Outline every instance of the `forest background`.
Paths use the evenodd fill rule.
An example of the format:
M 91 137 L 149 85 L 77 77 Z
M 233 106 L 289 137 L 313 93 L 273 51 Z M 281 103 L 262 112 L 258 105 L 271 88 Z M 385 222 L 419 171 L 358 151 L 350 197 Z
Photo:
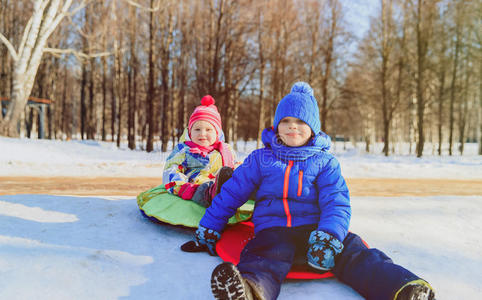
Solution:
M 478 153 L 482 156 L 482 71 L 480 21 L 482 2 L 455 0 L 383 0 L 369 1 L 313 0 L 77 0 L 0 0 L 0 93 L 2 108 L 0 115 L 0 134 L 13 137 L 45 136 L 50 139 L 90 139 L 128 143 L 129 148 L 153 151 L 156 145 L 165 153 L 169 143 L 177 142 L 193 109 L 205 93 L 214 96 L 222 118 L 227 142 L 257 139 L 259 147 L 261 131 L 272 123 L 276 105 L 295 81 L 307 81 L 313 86 L 319 104 L 322 127 L 333 139 L 364 143 L 366 152 L 373 151 L 374 142 L 384 142 L 383 154 L 394 154 L 396 143 L 408 143 L 411 155 L 421 156 L 428 141 L 437 155 L 463 153 L 465 142 L 478 143 Z M 366 32 L 360 35 L 361 16 L 371 11 Z

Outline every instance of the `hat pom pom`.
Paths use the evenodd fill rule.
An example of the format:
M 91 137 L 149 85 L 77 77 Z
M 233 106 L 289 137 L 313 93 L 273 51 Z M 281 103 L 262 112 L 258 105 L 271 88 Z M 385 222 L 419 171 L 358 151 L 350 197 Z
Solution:
M 313 90 L 308 83 L 304 82 L 298 82 L 294 84 L 291 90 L 291 93 L 298 92 L 296 93 L 308 94 L 309 96 L 313 96 Z
M 214 98 L 210 95 L 208 95 L 204 96 L 201 100 L 201 104 L 204 106 L 208 106 L 216 104 L 215 103 L 215 102 Z

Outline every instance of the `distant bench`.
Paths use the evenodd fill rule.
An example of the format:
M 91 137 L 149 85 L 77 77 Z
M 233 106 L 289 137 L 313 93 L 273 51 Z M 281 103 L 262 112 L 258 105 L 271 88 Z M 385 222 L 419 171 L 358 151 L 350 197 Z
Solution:
M 28 106 L 37 110 L 39 114 L 38 131 L 38 136 L 41 140 L 45 137 L 44 128 L 45 128 L 44 124 L 45 116 L 45 107 L 49 106 L 50 104 L 54 102 L 53 100 L 34 97 L 30 96 L 27 103 Z M 0 97 L 1 109 L 2 116 L 5 116 L 7 109 L 7 102 L 11 100 L 7 97 Z M 28 123 L 31 126 L 33 120 L 31 118 Z

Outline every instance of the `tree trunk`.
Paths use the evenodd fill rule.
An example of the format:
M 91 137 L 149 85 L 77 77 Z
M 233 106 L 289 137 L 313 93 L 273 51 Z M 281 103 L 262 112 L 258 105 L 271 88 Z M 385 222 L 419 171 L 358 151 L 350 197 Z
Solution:
M 469 63 L 468 53 L 465 62 L 465 77 L 463 89 L 463 94 L 460 100 L 459 111 L 459 149 L 460 155 L 463 155 L 465 142 L 465 135 L 467 123 L 468 108 L 469 102 L 469 94 L 468 96 L 470 77 L 470 71 L 468 67 Z
M 102 109 L 102 130 L 101 134 L 102 138 L 102 141 L 106 141 L 106 114 L 107 94 L 107 73 L 106 75 L 107 69 L 107 65 L 106 58 L 102 56 Z
M 383 152 L 385 156 L 389 156 L 390 132 L 390 128 L 392 119 L 393 105 L 393 101 L 388 89 L 389 72 L 388 67 L 391 54 L 391 28 L 392 10 L 391 3 L 387 8 L 383 0 L 381 2 L 382 11 L 381 9 L 381 47 L 380 51 L 381 55 L 381 81 L 380 79 L 381 86 L 382 108 L 381 106 L 383 122 L 384 143 Z
M 170 73 L 171 73 L 171 80 L 170 89 L 171 93 L 170 98 L 171 98 L 170 113 L 171 118 L 170 129 L 171 127 L 170 133 L 170 137 L 173 147 L 176 143 L 176 130 L 177 126 L 176 121 L 177 121 L 176 114 L 177 108 L 178 110 L 179 103 L 178 99 L 176 97 L 177 95 L 172 91 L 175 91 L 175 79 L 177 75 L 176 73 L 177 69 L 173 69 Z
M 456 84 L 458 65 L 459 50 L 461 41 L 460 40 L 460 25 L 458 19 L 455 25 L 456 27 L 456 37 L 453 63 L 453 67 L 451 83 L 450 103 L 449 120 L 449 155 L 452 155 L 453 142 L 454 120 L 454 113 L 455 115 L 454 108 L 455 100 Z
M 162 115 L 162 129 L 161 138 L 162 144 L 161 149 L 162 153 L 167 151 L 167 146 L 169 138 L 169 130 L 170 118 L 172 117 L 169 112 L 169 105 L 173 101 L 170 99 L 169 86 L 169 77 L 170 69 L 169 71 L 170 59 L 170 50 L 169 48 L 172 41 L 173 22 L 171 14 L 169 12 L 167 23 L 167 30 L 165 31 L 165 35 L 161 51 L 162 55 L 161 68 L 161 81 L 162 109 L 161 113 Z
M 130 32 L 130 65 L 128 73 L 128 120 L 127 124 L 128 130 L 128 147 L 132 150 L 136 148 L 135 142 L 136 132 L 135 115 L 136 111 L 137 83 L 137 64 L 138 66 L 136 51 L 137 24 L 135 16 L 137 9 L 130 5 L 129 12 L 131 25 Z
M 265 115 L 264 92 L 264 76 L 265 64 L 263 44 L 262 37 L 263 34 L 262 29 L 261 13 L 259 11 L 258 16 L 258 44 L 259 50 L 258 54 L 259 62 L 259 101 L 258 108 L 259 106 L 258 128 L 257 143 L 256 148 L 259 149 L 261 145 L 261 136 L 265 126 L 265 118 L 264 113 Z
M 118 46 L 116 49 L 115 62 L 114 61 L 115 73 L 114 77 L 115 79 L 115 89 L 116 97 L 118 100 L 117 124 L 118 130 L 116 144 L 119 148 L 122 138 L 122 123 L 123 121 L 122 116 L 124 97 L 123 89 L 125 85 L 123 81 L 123 76 L 121 58 L 121 52 Z M 119 44 L 122 45 L 122 40 L 123 36 L 121 32 L 119 39 Z
M 90 65 L 89 88 L 89 106 L 87 112 L 87 139 L 94 140 L 95 138 L 96 125 L 95 118 L 96 114 L 95 103 L 95 66 L 95 58 L 89 59 Z
M 81 124 L 80 129 L 81 139 L 88 138 L 88 110 L 86 106 L 86 94 L 85 96 L 87 85 L 87 62 L 84 60 L 80 60 L 81 65 L 81 72 L 80 95 L 80 122 Z M 89 16 L 90 11 L 86 10 L 84 14 L 84 18 L 83 31 L 88 32 Z M 81 36 L 82 44 L 82 50 L 84 53 L 88 51 L 88 43 L 87 36 L 83 35 Z
M 115 127 L 116 122 L 117 102 L 115 76 L 116 72 L 115 67 L 114 65 L 116 60 L 116 51 L 114 51 L 114 58 L 113 56 L 114 63 L 112 66 L 111 71 L 111 78 L 112 76 L 111 83 L 111 142 L 115 142 L 116 130 L 116 125 Z
M 80 96 L 80 114 L 81 128 L 80 132 L 82 141 L 85 137 L 86 127 L 86 110 L 87 112 L 85 101 L 85 92 L 87 81 L 87 72 L 85 63 L 82 63 L 81 72 Z
M 178 118 L 178 136 L 179 138 L 187 124 L 187 102 L 186 98 L 187 78 L 187 74 L 188 70 L 187 65 L 188 47 L 188 43 L 187 38 L 188 34 L 187 29 L 183 27 L 182 30 L 182 38 L 180 47 L 179 66 L 180 70 L 177 72 L 178 80 L 178 97 L 179 101 Z
M 328 43 L 325 50 L 324 55 L 324 64 L 325 68 L 324 73 L 322 79 L 322 84 L 321 88 L 322 92 L 321 120 L 321 128 L 324 133 L 327 129 L 328 113 L 329 106 L 328 91 L 328 86 L 331 75 L 331 71 L 333 59 L 334 45 L 334 40 L 336 35 L 337 25 L 337 8 L 336 10 L 337 2 L 334 0 L 330 0 L 331 12 L 331 25 L 328 38 Z
M 148 132 L 146 144 L 146 152 L 153 152 L 153 139 L 155 131 L 155 121 L 153 117 L 154 111 L 155 92 L 154 85 L 155 78 L 154 71 L 155 73 L 154 60 L 154 14 L 153 10 L 154 4 L 154 0 L 151 0 L 150 3 L 151 12 L 150 10 L 149 33 L 149 43 L 148 66 L 148 89 L 146 97 L 147 106 L 146 117 L 146 122 L 148 125 Z
M 443 103 L 444 91 L 445 75 L 445 71 L 441 71 L 444 72 L 441 74 L 439 90 L 438 105 L 438 124 L 437 128 L 438 132 L 438 148 L 437 152 L 440 157 L 442 153 L 443 133 L 442 129 L 443 119 Z
M 416 153 L 417 157 L 422 157 L 425 140 L 424 131 L 424 118 L 425 102 L 424 95 L 423 91 L 425 82 L 424 83 L 425 62 L 427 53 L 428 43 L 428 36 L 426 28 L 427 24 L 422 24 L 423 20 L 422 15 L 423 7 L 422 0 L 419 0 L 417 10 L 416 31 L 417 53 L 417 78 L 416 85 L 417 107 L 417 128 L 418 138 L 416 148 Z
M 479 95 L 478 116 L 477 132 L 478 132 L 478 144 L 479 142 L 478 153 L 480 155 L 482 155 L 482 76 L 480 76 L 481 73 L 482 75 L 482 60 L 479 60 L 479 80 L 478 79 L 479 87 L 479 91 L 478 95 Z
M 70 96 L 68 96 L 67 88 L 69 83 L 68 78 L 67 67 L 64 67 L 64 85 L 62 97 L 63 104 L 62 115 L 62 129 L 65 134 L 66 134 L 66 138 L 67 140 L 71 140 L 72 136 L 72 126 L 73 120 L 72 115 L 73 117 L 72 105 L 68 105 L 68 104 L 72 104 L 72 101 Z
M 238 94 L 235 94 L 234 97 L 234 108 L 233 127 L 233 140 L 234 150 L 237 151 L 238 151 L 238 130 L 239 110 L 239 98 L 240 98 Z
M 134 150 L 136 147 L 135 140 L 136 142 L 136 124 L 135 119 L 137 107 L 136 99 L 137 97 L 137 81 L 136 83 L 137 75 L 137 62 L 132 67 L 131 73 L 133 73 L 129 75 L 129 79 L 130 83 L 129 82 L 128 105 L 128 145 L 129 149 Z

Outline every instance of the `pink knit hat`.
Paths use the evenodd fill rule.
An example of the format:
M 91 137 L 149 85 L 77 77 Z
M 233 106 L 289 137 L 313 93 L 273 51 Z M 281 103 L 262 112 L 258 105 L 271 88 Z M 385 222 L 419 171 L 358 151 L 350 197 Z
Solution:
M 196 107 L 189 120 L 188 126 L 189 134 L 192 127 L 195 122 L 200 120 L 209 122 L 210 124 L 214 126 L 218 134 L 218 138 L 222 131 L 222 126 L 221 117 L 216 107 L 214 98 L 210 95 L 205 95 L 201 100 L 201 105 Z

